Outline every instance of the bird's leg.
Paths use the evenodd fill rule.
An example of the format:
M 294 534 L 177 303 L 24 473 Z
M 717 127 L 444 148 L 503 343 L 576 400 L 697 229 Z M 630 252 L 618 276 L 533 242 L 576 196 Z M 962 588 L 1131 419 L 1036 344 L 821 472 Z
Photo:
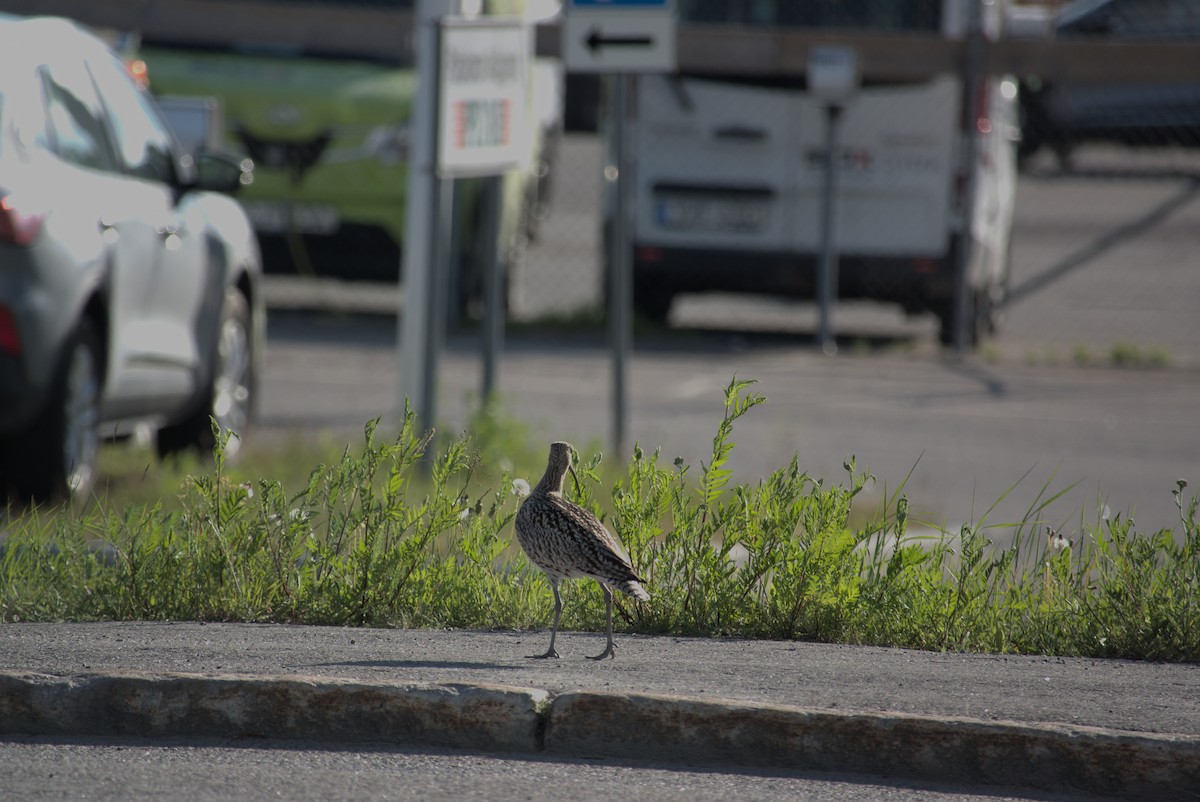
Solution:
M 602 584 L 601 586 L 605 597 L 607 618 L 607 644 L 605 649 L 601 654 L 588 658 L 594 660 L 601 660 L 607 658 L 615 658 L 615 645 L 613 639 L 612 608 L 613 608 L 613 593 L 607 586 Z
M 560 581 L 553 579 L 550 582 L 554 600 L 554 615 L 551 638 L 548 650 L 544 654 L 527 656 L 533 659 L 556 658 L 560 657 L 554 647 L 558 625 L 560 620 L 562 609 L 562 604 L 558 586 Z

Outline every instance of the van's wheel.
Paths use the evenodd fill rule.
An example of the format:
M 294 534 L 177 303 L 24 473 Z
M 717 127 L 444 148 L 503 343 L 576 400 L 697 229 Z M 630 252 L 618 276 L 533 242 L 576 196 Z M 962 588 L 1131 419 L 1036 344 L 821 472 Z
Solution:
M 193 449 L 204 455 L 210 454 L 215 445 L 212 424 L 214 418 L 221 431 L 238 435 L 228 439 L 224 454 L 229 457 L 237 453 L 250 422 L 256 388 L 251 313 L 245 297 L 237 289 L 229 288 L 226 293 L 222 314 L 218 329 L 213 358 L 212 380 L 203 404 L 182 422 L 161 428 L 157 436 L 157 450 L 162 457 Z
M 6 443 L 0 456 L 0 470 L 7 475 L 5 483 L 21 498 L 41 502 L 50 502 L 86 498 L 94 486 L 99 442 L 100 390 L 102 379 L 102 359 L 100 342 L 90 321 L 82 320 L 71 335 L 56 373 L 47 407 L 28 431 Z
M 997 309 L 991 292 L 986 288 L 975 288 L 969 292 L 966 307 L 963 311 L 967 318 L 966 334 L 967 338 L 966 347 L 973 349 L 978 346 L 985 336 L 992 334 L 997 330 Z M 952 299 L 942 303 L 936 311 L 939 323 L 939 341 L 944 346 L 954 346 L 958 319 L 956 302 Z

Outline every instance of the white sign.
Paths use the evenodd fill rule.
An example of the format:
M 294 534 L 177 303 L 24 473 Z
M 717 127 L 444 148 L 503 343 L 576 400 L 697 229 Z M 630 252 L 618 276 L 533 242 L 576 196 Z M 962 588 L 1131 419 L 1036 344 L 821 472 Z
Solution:
M 858 90 L 860 82 L 857 53 L 853 48 L 841 46 L 822 46 L 813 46 L 809 52 L 807 71 L 807 83 L 809 92 L 824 103 L 838 105 L 845 103 Z
M 575 0 L 565 9 L 563 41 L 565 66 L 569 72 L 673 72 L 677 69 L 676 48 L 676 20 L 673 0 Z
M 528 101 L 530 54 L 532 50 L 531 29 L 519 19 L 487 18 L 468 20 L 445 18 L 442 25 L 439 97 L 438 172 L 444 176 L 475 176 L 499 174 L 527 162 L 531 151 Z

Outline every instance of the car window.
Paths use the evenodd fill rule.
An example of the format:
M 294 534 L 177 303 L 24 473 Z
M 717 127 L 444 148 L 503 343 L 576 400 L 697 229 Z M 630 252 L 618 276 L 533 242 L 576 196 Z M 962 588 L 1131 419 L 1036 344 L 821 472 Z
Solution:
M 15 45 L 10 30 L 4 30 L 0 36 L 0 140 L 0 148 L 16 146 L 17 150 L 23 152 L 34 144 L 48 150 L 50 144 L 46 130 L 44 85 L 37 59 L 29 59 L 19 46 Z
M 1089 35 L 1105 35 L 1133 37 L 1171 37 L 1200 35 L 1200 0 L 1114 0 L 1093 6 L 1074 4 L 1063 9 L 1059 27 L 1061 32 Z
M 52 68 L 44 66 L 41 71 L 45 90 L 49 147 L 64 160 L 81 166 L 110 171 L 114 169 L 110 144 L 103 122 L 103 112 L 95 87 L 81 61 L 69 58 L 56 60 Z
M 175 179 L 172 137 L 145 94 L 138 90 L 119 61 L 112 57 L 100 63 L 93 62 L 90 66 L 108 109 L 110 122 L 116 142 L 117 153 L 125 170 L 139 177 L 170 183 Z
M 3 126 L 0 131 L 13 137 L 6 143 L 24 149 L 36 144 L 49 149 L 42 84 L 33 69 L 26 67 L 23 72 L 20 65 L 5 65 L 1 68 L 6 87 L 0 93 L 0 122 Z M 6 137 L 0 135 L 0 148 L 4 147 Z
M 726 0 L 680 0 L 680 19 L 691 22 L 736 23 L 755 25 L 812 27 L 816 28 L 849 27 L 882 30 L 939 30 L 943 0 L 811 0 L 807 2 L 792 0 L 743 0 L 737 3 Z
M 1200 2 L 1196 0 L 1143 0 L 1143 2 L 1130 6 L 1124 15 L 1125 30 L 1132 34 L 1174 35 L 1187 34 L 1195 35 L 1200 29 Z

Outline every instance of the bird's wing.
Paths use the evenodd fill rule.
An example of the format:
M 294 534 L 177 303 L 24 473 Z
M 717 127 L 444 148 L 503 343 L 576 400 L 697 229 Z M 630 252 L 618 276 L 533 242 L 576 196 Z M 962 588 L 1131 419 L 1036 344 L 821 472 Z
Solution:
M 554 496 L 552 503 L 555 509 L 580 531 L 589 541 L 589 553 L 605 567 L 617 573 L 627 573 L 629 579 L 636 579 L 631 561 L 619 540 L 591 512 L 561 496 Z

